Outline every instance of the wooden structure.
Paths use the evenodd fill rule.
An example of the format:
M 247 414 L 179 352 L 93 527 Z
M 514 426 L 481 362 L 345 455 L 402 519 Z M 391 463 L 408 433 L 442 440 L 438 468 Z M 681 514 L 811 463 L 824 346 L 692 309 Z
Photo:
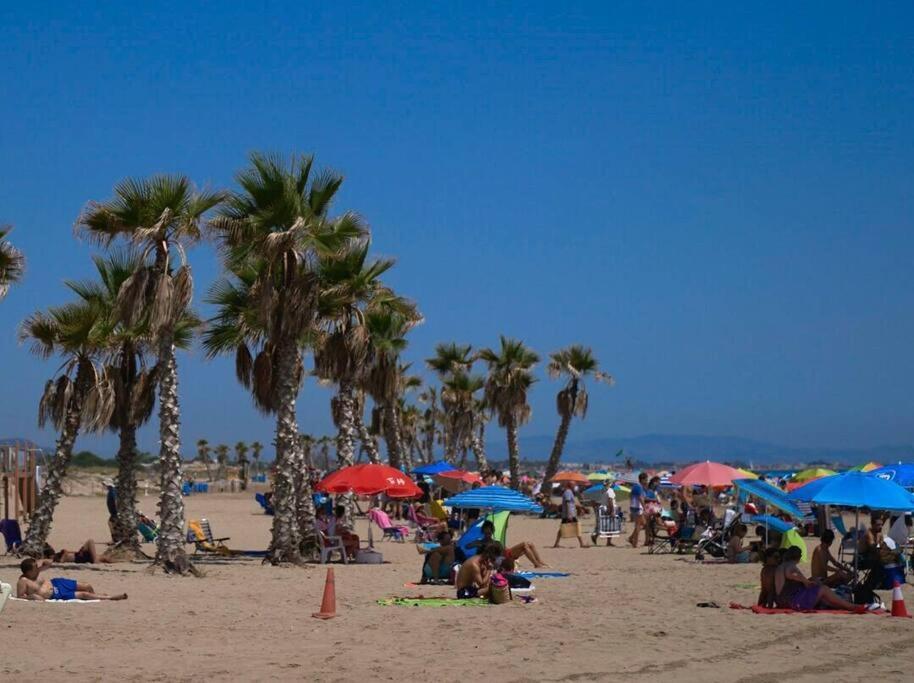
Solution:
M 14 519 L 18 521 L 25 521 L 35 509 L 38 491 L 36 477 L 40 451 L 32 443 L 17 442 L 0 446 L 0 496 L 2 496 L 2 511 L 4 519 Z

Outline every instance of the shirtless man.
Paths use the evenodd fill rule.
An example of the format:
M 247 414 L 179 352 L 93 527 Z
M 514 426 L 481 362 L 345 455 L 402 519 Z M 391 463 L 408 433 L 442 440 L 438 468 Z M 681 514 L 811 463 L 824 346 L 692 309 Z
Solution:
M 821 534 L 820 544 L 816 546 L 813 552 L 811 562 L 811 575 L 813 579 L 818 579 L 822 584 L 833 587 L 849 582 L 851 576 L 841 564 L 831 554 L 830 547 L 836 537 L 833 530 L 827 529 Z M 829 568 L 836 570 L 829 573 Z
M 760 592 L 757 604 L 763 607 L 771 608 L 775 607 L 777 594 L 775 580 L 775 575 L 781 560 L 781 554 L 779 550 L 774 548 L 767 548 L 764 552 L 763 567 L 760 573 Z
M 113 596 L 95 593 L 94 589 L 90 584 L 80 583 L 75 580 L 61 578 L 47 579 L 39 578 L 40 572 L 50 568 L 52 563 L 48 560 L 44 560 L 40 564 L 32 558 L 26 558 L 20 565 L 22 574 L 19 578 L 17 584 L 17 598 L 38 601 L 54 599 L 61 600 L 123 600 L 128 598 L 126 593 Z
M 466 599 L 480 597 L 487 597 L 489 589 L 491 575 L 494 569 L 496 560 L 503 552 L 500 543 L 494 542 L 484 547 L 478 554 L 465 561 L 461 566 L 455 581 L 458 599 Z

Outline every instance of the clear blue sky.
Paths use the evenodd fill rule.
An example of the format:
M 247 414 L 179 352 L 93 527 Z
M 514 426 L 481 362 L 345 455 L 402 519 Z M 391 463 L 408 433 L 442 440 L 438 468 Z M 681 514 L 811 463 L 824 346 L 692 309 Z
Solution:
M 797 446 L 914 443 L 914 166 L 914 10 L 910 3 L 823 3 L 798 7 L 597 3 L 568 10 L 559 3 L 498 3 L 478 9 L 467 3 L 400 3 L 394 12 L 376 3 L 171 3 L 98 2 L 6 5 L 0 16 L 0 219 L 16 226 L 13 239 L 29 256 L 28 279 L 0 305 L 0 357 L 4 358 L 0 434 L 54 440 L 34 427 L 39 389 L 57 365 L 33 359 L 16 340 L 16 326 L 31 310 L 67 299 L 60 280 L 89 274 L 92 248 L 72 239 L 72 223 L 87 199 L 107 199 L 116 180 L 160 172 L 184 172 L 201 184 L 226 187 L 250 150 L 311 152 L 347 177 L 337 209 L 357 209 L 370 221 L 377 252 L 399 259 L 390 284 L 418 301 L 428 320 L 412 337 L 409 358 L 420 362 L 441 339 L 494 345 L 500 332 L 522 338 L 543 355 L 573 341 L 589 344 L 619 384 L 593 388 L 590 416 L 573 430 L 579 437 L 664 432 L 742 435 Z M 196 352 L 180 358 L 184 443 L 271 440 L 271 422 L 255 413 L 227 361 L 207 363 Z M 308 381 L 298 410 L 303 431 L 330 432 L 328 392 Z M 527 435 L 553 432 L 555 384 L 542 374 Z M 199 300 L 218 272 L 210 247 L 192 252 Z M 111 437 L 81 439 L 79 445 L 112 450 Z M 143 447 L 156 449 L 155 426 L 140 435 Z

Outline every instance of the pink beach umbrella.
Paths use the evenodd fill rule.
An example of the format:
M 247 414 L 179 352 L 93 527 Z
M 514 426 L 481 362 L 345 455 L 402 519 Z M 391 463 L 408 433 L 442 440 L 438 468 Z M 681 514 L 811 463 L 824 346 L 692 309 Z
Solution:
M 742 479 L 746 476 L 735 468 L 717 462 L 705 461 L 688 466 L 670 477 L 670 482 L 677 485 L 687 486 L 692 485 L 700 485 L 715 488 L 722 488 L 731 486 L 734 479 Z

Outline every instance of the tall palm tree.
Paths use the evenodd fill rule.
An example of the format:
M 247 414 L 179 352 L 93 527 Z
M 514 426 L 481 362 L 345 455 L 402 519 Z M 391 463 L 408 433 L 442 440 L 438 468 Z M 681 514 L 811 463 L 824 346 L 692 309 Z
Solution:
M 8 235 L 11 230 L 10 226 L 2 226 L 0 229 L 0 299 L 5 297 L 11 284 L 15 283 L 20 281 L 24 273 L 25 261 L 24 255 L 7 240 Z
M 444 459 L 452 463 L 456 461 L 457 451 L 466 443 L 467 414 L 472 398 L 472 393 L 482 388 L 481 380 L 469 374 L 476 359 L 470 345 L 461 345 L 454 343 L 441 343 L 436 345 L 434 357 L 426 359 L 426 365 L 436 373 L 442 383 L 440 398 L 444 420 L 442 437 L 444 442 Z M 468 396 L 463 393 L 470 389 Z
M 93 260 L 99 279 L 76 282 L 67 280 L 66 284 L 85 304 L 98 307 L 102 315 L 102 322 L 97 327 L 99 338 L 106 344 L 106 372 L 115 391 L 115 406 L 109 428 L 119 434 L 116 517 L 113 529 L 113 540 L 122 553 L 139 553 L 136 504 L 139 455 L 136 439 L 136 430 L 150 419 L 154 405 L 157 368 L 147 365 L 149 334 L 145 320 L 140 320 L 131 325 L 124 322 L 118 314 L 118 298 L 122 285 L 143 266 L 142 259 L 130 252 L 118 251 L 105 257 L 95 256 Z M 196 319 L 188 317 L 177 322 L 175 338 L 177 347 L 187 348 Z
M 333 405 L 335 420 L 338 426 L 337 445 L 337 457 L 340 466 L 353 465 L 355 458 L 355 443 L 358 433 L 357 416 L 358 406 L 356 393 L 359 381 L 366 371 L 370 353 L 369 335 L 365 320 L 366 314 L 378 310 L 394 310 L 407 303 L 395 295 L 381 283 L 380 276 L 393 266 L 393 261 L 384 259 L 369 260 L 367 239 L 352 240 L 344 251 L 321 260 L 319 314 L 323 329 L 315 348 L 315 372 L 322 381 L 336 383 L 337 391 Z
M 102 361 L 107 342 L 104 311 L 99 307 L 82 302 L 51 308 L 46 312 L 36 312 L 23 322 L 19 339 L 31 341 L 32 352 L 45 359 L 58 354 L 63 360 L 59 375 L 47 381 L 38 407 L 38 424 L 42 428 L 49 420 L 60 433 L 53 458 L 49 460 L 46 478 L 30 521 L 21 553 L 40 558 L 49 533 L 55 509 L 62 493 L 62 483 L 69 465 L 75 440 L 80 431 L 101 431 L 108 428 L 115 405 L 115 392 Z
M 79 218 L 78 227 L 92 238 L 106 246 L 121 237 L 138 247 L 146 264 L 124 283 L 119 293 L 120 313 L 129 324 L 145 317 L 155 347 L 158 361 L 158 385 L 160 447 L 159 458 L 161 495 L 159 506 L 160 525 L 157 540 L 156 561 L 170 571 L 185 573 L 190 567 L 184 548 L 184 506 L 181 493 L 180 412 L 178 397 L 178 374 L 175 349 L 176 328 L 187 313 L 192 297 L 192 274 L 184 256 L 186 246 L 200 239 L 200 224 L 207 213 L 222 201 L 223 195 L 217 192 L 196 192 L 189 180 L 182 176 L 155 176 L 149 179 L 128 179 L 115 186 L 113 200 L 91 203 Z
M 213 478 L 211 468 L 211 460 L 210 456 L 211 450 L 208 440 L 204 439 L 200 439 L 196 442 L 197 452 L 197 461 L 201 463 L 205 466 L 208 481 L 212 482 Z
M 453 462 L 458 450 L 463 454 L 459 464 L 461 468 L 465 466 L 467 448 L 471 447 L 476 424 L 476 412 L 479 401 L 476 394 L 485 388 L 485 378 L 470 373 L 458 368 L 442 381 L 441 402 L 447 417 L 450 457 Z
M 556 474 L 567 438 L 572 418 L 576 416 L 582 419 L 586 417 L 588 405 L 588 394 L 583 381 L 590 376 L 597 381 L 612 385 L 614 381 L 611 375 L 599 371 L 599 365 L 590 348 L 579 345 L 572 345 L 551 354 L 547 370 L 551 378 L 563 378 L 567 381 L 564 386 L 558 393 L 556 399 L 556 408 L 560 418 L 560 422 L 545 473 L 545 480 L 550 480 Z
M 535 379 L 531 371 L 533 367 L 539 360 L 539 356 L 520 341 L 508 338 L 502 335 L 500 339 L 500 348 L 496 350 L 488 348 L 482 350 L 478 356 L 488 365 L 488 374 L 485 386 L 485 399 L 491 411 L 498 416 L 499 425 L 506 429 L 511 487 L 516 490 L 519 486 L 519 469 L 520 457 L 518 441 L 518 427 L 528 421 L 531 415 L 531 409 L 527 401 L 527 394 Z
M 249 448 L 247 444 L 243 441 L 239 441 L 235 444 L 234 448 L 236 456 L 236 461 L 239 466 L 240 487 L 243 492 L 247 489 L 248 479 L 248 462 L 247 455 Z
M 273 563 L 301 561 L 302 534 L 311 536 L 311 524 L 307 521 L 311 508 L 309 491 L 296 492 L 297 472 L 302 469 L 295 406 L 304 375 L 301 347 L 307 344 L 315 326 L 319 288 L 317 260 L 335 252 L 349 239 L 361 236 L 365 231 L 358 216 L 348 212 L 332 220 L 328 218 L 331 202 L 342 182 L 342 176 L 328 172 L 312 176 L 312 157 L 300 156 L 286 162 L 279 157 L 251 154 L 249 166 L 235 176 L 239 189 L 231 194 L 210 226 L 222 253 L 228 278 L 215 289 L 210 299 L 219 309 L 203 340 L 208 354 L 235 353 L 237 378 L 252 391 L 256 407 L 276 417 L 276 453 L 274 487 L 274 510 L 270 558 Z M 307 487 L 307 478 L 297 477 Z
M 426 464 L 434 462 L 434 446 L 438 430 L 438 421 L 440 413 L 438 405 L 438 393 L 436 388 L 432 386 L 428 386 L 419 394 L 418 398 L 419 402 L 427 406 L 422 415 L 422 423 L 421 430 L 423 435 L 421 451 Z
M 254 441 L 251 445 L 252 456 L 255 462 L 255 473 L 259 473 L 260 469 L 260 461 L 264 447 L 262 443 L 258 441 Z
M 378 410 L 380 425 L 387 447 L 389 466 L 399 469 L 404 468 L 404 460 L 408 455 L 402 442 L 398 411 L 400 398 L 404 389 L 402 368 L 397 361 L 407 344 L 405 337 L 409 330 L 419 322 L 416 316 L 408 317 L 390 307 L 368 312 L 365 319 L 369 343 L 368 366 L 362 378 L 362 385 L 372 398 Z M 397 308 L 404 308 L 402 303 Z

